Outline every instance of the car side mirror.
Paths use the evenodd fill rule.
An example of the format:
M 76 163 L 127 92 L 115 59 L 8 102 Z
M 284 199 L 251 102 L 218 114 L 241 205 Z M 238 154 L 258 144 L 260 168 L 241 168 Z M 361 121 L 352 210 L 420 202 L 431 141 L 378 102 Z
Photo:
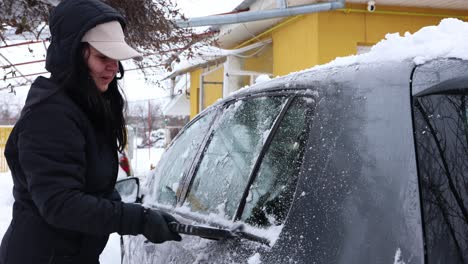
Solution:
M 139 178 L 135 177 L 131 177 L 123 179 L 117 181 L 115 187 L 115 188 L 119 193 L 121 197 L 123 202 L 128 203 L 132 203 L 141 202 L 141 198 L 139 196 L 139 188 L 140 190 L 139 182 Z

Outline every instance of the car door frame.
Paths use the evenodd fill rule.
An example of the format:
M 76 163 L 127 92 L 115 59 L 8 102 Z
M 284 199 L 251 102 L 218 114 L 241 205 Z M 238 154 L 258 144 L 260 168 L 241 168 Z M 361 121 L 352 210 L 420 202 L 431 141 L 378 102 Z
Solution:
M 243 193 L 242 199 L 237 206 L 234 218 L 230 220 L 234 222 L 239 220 L 243 212 L 245 201 L 251 185 L 255 179 L 264 156 L 266 153 L 272 140 L 277 133 L 280 123 L 296 98 L 308 98 L 317 99 L 317 95 L 309 92 L 315 88 L 311 86 L 288 87 L 280 86 L 278 87 L 270 88 L 266 91 L 262 90 L 239 95 L 221 102 L 217 105 L 213 106 L 217 112 L 211 123 L 206 135 L 199 147 L 192 163 L 186 174 L 180 179 L 180 191 L 177 196 L 177 203 L 173 209 L 181 207 L 185 201 L 190 190 L 201 162 L 203 159 L 203 155 L 209 145 L 214 131 L 219 124 L 221 115 L 228 106 L 238 101 L 251 99 L 261 97 L 265 97 L 282 96 L 286 97 L 285 104 L 276 117 L 266 141 L 262 146 L 258 156 L 256 157 L 255 164 L 249 172 L 249 179 Z M 212 221 L 208 221 L 204 218 L 192 213 L 186 212 L 173 211 L 183 217 L 201 223 L 211 225 L 218 228 L 230 228 L 227 224 Z M 205 111 L 186 126 L 188 127 L 193 123 L 203 116 L 205 116 Z M 241 209 L 240 204 L 243 204 Z

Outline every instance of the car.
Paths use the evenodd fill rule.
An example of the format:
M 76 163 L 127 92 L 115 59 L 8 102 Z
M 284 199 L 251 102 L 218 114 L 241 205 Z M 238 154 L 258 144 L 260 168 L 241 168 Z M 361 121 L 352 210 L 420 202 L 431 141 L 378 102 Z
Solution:
M 332 67 L 319 67 L 263 82 L 237 92 L 204 110 L 181 131 L 168 148 L 154 172 L 147 180 L 148 193 L 144 197 L 144 205 L 172 213 L 181 222 L 171 227 L 184 234 L 182 242 L 148 243 L 143 236 L 126 237 L 123 249 L 123 263 L 442 263 L 468 263 L 468 60 L 445 58 L 417 64 L 412 60 L 375 62 Z

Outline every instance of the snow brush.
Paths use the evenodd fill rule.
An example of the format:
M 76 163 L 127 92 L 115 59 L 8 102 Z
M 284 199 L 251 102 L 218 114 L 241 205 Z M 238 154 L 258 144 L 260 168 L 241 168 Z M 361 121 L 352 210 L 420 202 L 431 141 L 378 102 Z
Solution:
M 197 236 L 208 239 L 214 240 L 235 239 L 235 238 L 246 239 L 264 244 L 268 246 L 270 245 L 270 241 L 268 239 L 264 238 L 245 232 L 245 224 L 237 224 L 230 229 L 231 230 L 226 229 L 210 227 L 203 226 L 182 224 L 176 222 L 172 222 L 167 225 L 171 231 L 182 234 L 189 235 Z

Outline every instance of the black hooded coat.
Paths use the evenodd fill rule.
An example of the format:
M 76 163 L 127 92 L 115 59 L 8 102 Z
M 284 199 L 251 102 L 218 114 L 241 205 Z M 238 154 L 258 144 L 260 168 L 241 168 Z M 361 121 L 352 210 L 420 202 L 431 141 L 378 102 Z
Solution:
M 0 264 L 83 263 L 98 263 L 99 256 L 106 244 L 110 233 L 117 232 L 121 234 L 137 234 L 141 232 L 143 209 L 142 205 L 121 203 L 119 196 L 114 189 L 118 169 L 117 150 L 116 146 L 108 144 L 102 133 L 95 129 L 84 112 L 67 94 L 64 89 L 49 79 L 38 77 L 32 85 L 20 118 L 13 130 L 6 145 L 5 154 L 14 182 L 13 193 L 15 201 L 13 207 L 13 217 L 10 225 L 3 238 L 0 250 Z M 52 39 L 47 52 L 46 67 L 52 74 L 58 75 L 65 69 L 74 63 L 73 58 L 76 53 L 82 37 L 86 31 L 98 24 L 110 21 L 117 20 L 124 26 L 124 19 L 117 11 L 98 0 L 65 0 L 51 13 L 50 24 Z

